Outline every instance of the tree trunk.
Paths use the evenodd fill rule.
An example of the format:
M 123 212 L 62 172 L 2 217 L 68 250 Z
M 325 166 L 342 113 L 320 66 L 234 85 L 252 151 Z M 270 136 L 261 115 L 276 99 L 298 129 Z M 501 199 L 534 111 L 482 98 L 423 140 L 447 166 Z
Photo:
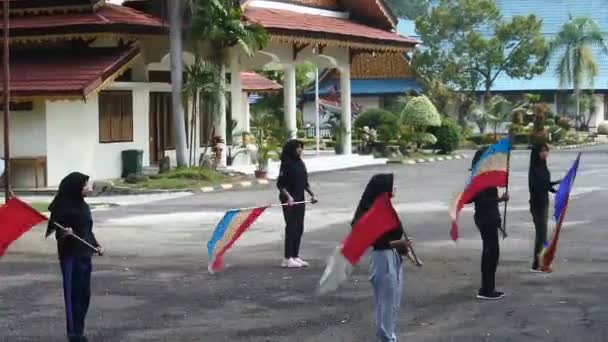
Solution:
M 579 129 L 581 128 L 580 125 L 581 120 L 580 117 L 580 91 L 577 87 L 575 90 L 576 104 L 576 122 L 579 123 Z
M 171 70 L 172 92 L 173 120 L 175 134 L 176 159 L 178 168 L 187 166 L 186 137 L 185 120 L 182 105 L 182 80 L 183 76 L 182 49 L 182 19 L 183 15 L 182 10 L 182 0 L 169 1 L 170 11 L 170 50 Z
M 222 151 L 221 156 L 219 162 L 218 160 L 220 166 L 227 166 L 227 146 L 228 142 L 227 135 L 227 103 L 225 95 L 226 81 L 226 68 L 223 60 L 221 58 L 218 63 L 219 71 L 220 72 L 219 79 L 219 85 L 217 95 L 218 96 L 217 101 L 219 107 L 218 112 L 218 131 L 216 131 L 216 135 L 217 135 L 223 139 L 225 147 Z

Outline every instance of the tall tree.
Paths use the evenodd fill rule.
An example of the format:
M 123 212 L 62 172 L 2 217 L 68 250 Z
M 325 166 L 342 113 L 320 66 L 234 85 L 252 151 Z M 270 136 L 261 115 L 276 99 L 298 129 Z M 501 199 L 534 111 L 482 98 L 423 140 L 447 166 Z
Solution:
M 172 92 L 173 120 L 173 124 L 175 132 L 176 159 L 178 167 L 187 167 L 186 136 L 184 112 L 182 106 L 182 77 L 183 79 L 182 44 L 183 13 L 182 6 L 182 0 L 169 1 L 170 11 L 170 52 L 171 70 Z
M 387 0 L 388 5 L 391 7 L 396 16 L 410 20 L 414 20 L 418 17 L 423 15 L 427 12 L 428 0 Z
M 230 0 L 189 0 L 193 15 L 191 28 L 192 46 L 197 54 L 204 55 L 204 51 L 212 51 L 211 55 L 205 55 L 209 60 L 216 64 L 219 70 L 219 85 L 217 95 L 218 99 L 220 120 L 225 120 L 226 110 L 226 102 L 224 92 L 226 85 L 225 75 L 226 71 L 226 61 L 230 48 L 237 47 L 246 54 L 251 56 L 257 51 L 265 47 L 269 40 L 266 31 L 259 25 L 245 22 L 242 18 L 242 9 L 238 1 Z
M 477 92 L 484 92 L 484 99 L 489 99 L 496 79 L 503 73 L 513 78 L 531 78 L 545 71 L 544 57 L 547 51 L 547 45 L 541 31 L 542 22 L 533 15 L 513 17 L 510 21 L 503 20 L 494 0 L 440 0 L 438 5 L 429 12 L 416 20 L 416 27 L 425 46 L 414 53 L 413 64 L 416 72 L 427 79 L 434 79 L 440 81 L 452 90 L 469 94 L 470 99 L 475 99 Z
M 599 46 L 604 53 L 608 55 L 608 48 L 601 29 L 597 23 L 591 19 L 587 18 L 571 19 L 569 22 L 565 23 L 558 35 L 550 44 L 550 52 L 549 56 L 559 55 L 559 62 L 556 71 L 559 77 L 561 86 L 569 85 L 573 87 L 576 100 L 576 120 L 579 120 L 581 111 L 581 88 L 587 80 L 587 85 L 592 86 L 595 78 L 598 73 L 598 66 L 593 53 L 593 46 Z

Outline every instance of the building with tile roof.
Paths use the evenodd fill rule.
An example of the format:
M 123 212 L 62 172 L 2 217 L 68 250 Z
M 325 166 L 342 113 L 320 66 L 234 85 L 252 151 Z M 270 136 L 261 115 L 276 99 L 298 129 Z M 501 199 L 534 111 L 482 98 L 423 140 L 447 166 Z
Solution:
M 515 16 L 535 14 L 542 22 L 541 32 L 547 40 L 553 39 L 560 31 L 563 25 L 572 18 L 585 17 L 593 19 L 603 30 L 605 38 L 608 39 L 608 0 L 582 0 L 578 1 L 564 0 L 496 0 L 496 4 L 505 20 L 509 20 Z M 539 94 L 555 114 L 573 116 L 576 111 L 574 107 L 570 105 L 568 99 L 572 91 L 571 85 L 561 86 L 556 72 L 559 61 L 559 55 L 555 55 L 550 60 L 545 72 L 530 79 L 514 79 L 503 73 L 497 78 L 492 89 L 493 93 L 515 98 L 525 93 Z M 601 122 L 608 119 L 608 57 L 601 52 L 599 48 L 594 47 L 593 52 L 599 67 L 598 75 L 593 84 L 585 83 L 582 89 L 594 92 L 597 104 L 597 112 L 592 114 L 590 127 L 593 131 Z
M 408 57 L 403 53 L 364 53 L 353 58 L 351 65 L 351 89 L 353 118 L 360 112 L 369 109 L 385 107 L 399 97 L 409 93 L 417 93 L 422 91 L 422 86 L 413 76 L 410 70 Z M 339 111 L 340 105 L 340 72 L 335 69 L 329 69 L 322 72 L 319 84 L 320 109 L 322 125 L 328 118 L 327 113 Z M 310 128 L 316 123 L 315 99 L 315 87 L 314 82 L 302 97 L 301 104 L 304 115 L 304 121 Z M 398 19 L 397 34 L 418 41 L 417 37 L 413 36 L 412 21 Z M 322 135 L 329 136 L 329 131 L 323 130 Z

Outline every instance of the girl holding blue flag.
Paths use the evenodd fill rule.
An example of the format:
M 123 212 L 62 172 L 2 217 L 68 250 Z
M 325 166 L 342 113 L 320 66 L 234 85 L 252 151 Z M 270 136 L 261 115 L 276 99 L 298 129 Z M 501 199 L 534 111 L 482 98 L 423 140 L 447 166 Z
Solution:
M 532 267 L 532 272 L 543 272 L 540 268 L 538 256 L 547 241 L 548 220 L 549 206 L 549 192 L 556 193 L 554 186 L 560 183 L 560 181 L 551 181 L 551 175 L 547 165 L 547 160 L 549 149 L 548 144 L 538 144 L 533 147 L 530 155 L 529 178 L 530 206 L 530 210 L 533 220 L 536 234 Z

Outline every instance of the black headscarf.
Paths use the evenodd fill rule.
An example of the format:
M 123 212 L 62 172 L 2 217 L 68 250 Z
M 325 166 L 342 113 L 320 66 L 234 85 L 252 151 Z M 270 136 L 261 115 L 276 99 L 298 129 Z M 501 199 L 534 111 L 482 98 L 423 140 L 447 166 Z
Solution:
M 367 185 L 356 210 L 351 224 L 354 225 L 357 220 L 371 208 L 375 201 L 377 197 L 384 193 L 393 193 L 394 178 L 394 174 L 375 174 L 370 180 Z
M 533 146 L 530 156 L 529 177 L 529 182 L 530 202 L 533 207 L 547 207 L 549 203 L 548 192 L 554 192 L 552 185 L 550 172 L 548 168 L 546 160 L 541 159 L 540 154 L 543 149 L 549 150 L 549 147 L 545 144 L 540 144 Z
M 541 143 L 543 144 L 538 144 L 533 146 L 531 151 L 530 158 L 530 169 L 540 167 L 548 170 L 547 163 L 547 161 L 540 158 L 540 154 L 543 149 L 544 149 L 549 152 L 549 147 L 547 144 Z
M 288 163 L 296 161 L 299 161 L 301 158 L 299 154 L 297 152 L 298 147 L 303 148 L 303 143 L 295 139 L 288 141 L 284 146 L 282 150 L 281 157 L 281 162 L 284 163 Z
M 483 154 L 488 148 L 489 147 L 483 147 L 476 151 L 476 152 L 472 160 L 471 167 L 471 172 L 475 165 L 481 158 L 481 157 Z
M 82 192 L 84 188 L 89 180 L 89 176 L 83 174 L 78 172 L 71 173 L 62 180 L 59 186 L 58 192 L 48 208 L 51 213 L 51 218 L 58 215 L 63 216 L 71 214 L 79 214 L 84 211 L 88 211 L 88 206 L 85 201 Z M 55 226 L 50 221 L 46 234 L 47 238 L 55 229 Z

